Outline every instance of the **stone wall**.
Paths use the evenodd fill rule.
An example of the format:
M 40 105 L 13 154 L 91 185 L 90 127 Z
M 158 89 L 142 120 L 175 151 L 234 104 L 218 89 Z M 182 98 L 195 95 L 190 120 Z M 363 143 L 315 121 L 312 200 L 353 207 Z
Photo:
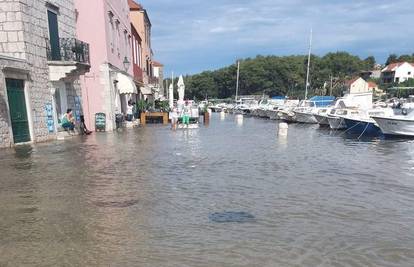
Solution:
M 30 78 L 27 76 L 29 65 L 23 60 L 17 59 L 0 56 L 0 119 L 0 147 L 10 147 L 12 144 L 11 128 L 8 109 L 8 103 L 6 89 L 5 78 L 19 78 L 26 79 Z
M 13 56 L 27 61 L 31 79 L 30 83 L 29 92 L 31 112 L 33 124 L 34 142 L 41 142 L 56 138 L 56 133 L 49 133 L 47 126 L 47 120 L 45 106 L 53 101 L 53 96 L 49 87 L 49 82 L 46 43 L 49 35 L 48 30 L 48 23 L 47 10 L 57 7 L 59 30 L 59 34 L 61 38 L 70 37 L 74 38 L 76 33 L 76 18 L 74 4 L 73 0 L 48 0 L 47 2 L 43 0 L 2 0 L 0 3 L 0 55 Z

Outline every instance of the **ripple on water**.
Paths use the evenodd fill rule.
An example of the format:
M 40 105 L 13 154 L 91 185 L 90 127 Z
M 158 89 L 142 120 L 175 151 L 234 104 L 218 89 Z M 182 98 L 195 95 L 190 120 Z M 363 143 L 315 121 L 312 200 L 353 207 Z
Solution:
M 209 217 L 209 218 L 212 222 L 221 223 L 240 223 L 255 222 L 256 218 L 251 214 L 247 212 L 238 212 L 230 211 L 228 212 L 220 212 L 212 213 Z

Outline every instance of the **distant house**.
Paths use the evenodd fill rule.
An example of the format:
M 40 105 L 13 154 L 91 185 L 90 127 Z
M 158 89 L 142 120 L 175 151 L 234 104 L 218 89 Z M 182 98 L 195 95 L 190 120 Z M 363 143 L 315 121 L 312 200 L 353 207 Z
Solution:
M 369 81 L 368 84 L 368 90 L 374 93 L 374 96 L 379 97 L 385 94 L 384 93 L 384 92 L 381 88 L 380 90 L 378 86 L 375 82 Z
M 397 62 L 399 63 L 394 63 L 390 64 L 383 69 L 381 74 L 381 78 L 382 82 L 386 84 L 389 83 L 400 83 L 405 81 L 409 79 L 410 78 L 414 78 L 414 63 L 404 62 Z
M 366 71 L 362 71 L 360 74 L 361 77 L 366 80 L 371 79 L 379 79 L 381 76 L 381 70 L 379 70 L 373 69 L 375 70 Z
M 364 79 L 360 77 L 356 77 L 352 79 L 345 82 L 345 89 L 346 93 L 352 94 L 361 93 L 373 92 L 373 87 L 370 87 L 369 83 L 364 80 Z M 375 85 L 373 84 L 371 84 L 371 86 Z

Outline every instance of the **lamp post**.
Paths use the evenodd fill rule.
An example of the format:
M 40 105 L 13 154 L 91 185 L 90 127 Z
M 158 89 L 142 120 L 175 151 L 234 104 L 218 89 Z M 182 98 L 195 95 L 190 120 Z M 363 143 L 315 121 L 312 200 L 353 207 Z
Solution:
M 123 63 L 124 67 L 126 72 L 128 72 L 129 68 L 131 64 L 127 57 L 125 56 Z

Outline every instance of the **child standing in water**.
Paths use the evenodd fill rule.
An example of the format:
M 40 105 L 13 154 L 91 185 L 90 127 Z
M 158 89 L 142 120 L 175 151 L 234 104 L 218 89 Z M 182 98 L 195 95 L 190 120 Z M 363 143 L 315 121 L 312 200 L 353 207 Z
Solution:
M 190 120 L 190 109 L 188 105 L 188 102 L 186 102 L 184 108 L 183 106 L 182 116 L 183 124 L 187 126 L 187 128 L 188 128 Z
M 178 109 L 175 107 L 174 107 L 171 112 L 171 128 L 172 130 L 176 130 L 177 129 L 178 119 L 179 118 Z

